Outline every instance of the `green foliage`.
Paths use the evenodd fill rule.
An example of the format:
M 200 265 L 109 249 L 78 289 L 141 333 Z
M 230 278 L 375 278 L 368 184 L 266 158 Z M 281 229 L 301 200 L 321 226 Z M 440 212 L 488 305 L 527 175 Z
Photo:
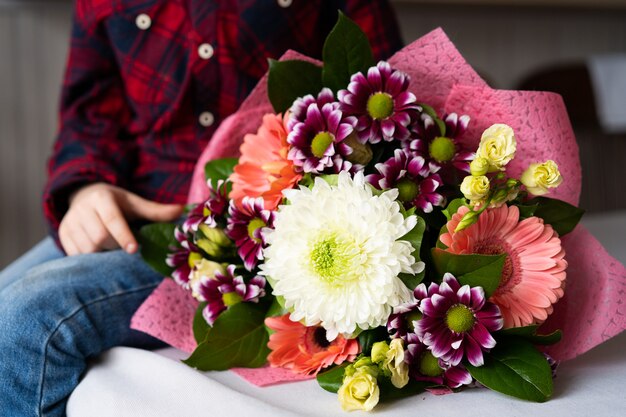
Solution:
M 539 402 L 545 401 L 552 395 L 553 385 L 551 369 L 545 357 L 533 347 L 530 342 L 522 338 L 511 338 L 499 341 L 495 348 L 490 353 L 484 353 L 485 363 L 480 367 L 475 367 L 468 363 L 464 363 L 469 372 L 477 381 L 493 390 L 522 399 Z
M 420 216 L 416 216 L 417 220 L 416 226 L 409 232 L 400 239 L 409 242 L 415 250 L 412 253 L 416 262 L 420 262 L 420 250 L 426 226 L 424 219 Z M 414 289 L 424 278 L 425 273 L 423 271 L 414 275 L 404 273 L 400 273 L 399 277 L 409 289 Z M 414 210 L 407 212 L 407 216 L 413 214 Z
M 480 255 L 476 254 L 468 255 L 460 255 L 450 253 L 438 248 L 433 248 L 431 252 L 436 271 L 441 278 L 447 271 L 455 276 L 462 285 L 481 286 L 485 293 L 486 297 L 490 297 L 500 284 L 502 271 L 506 260 L 507 254 L 495 255 Z
M 211 180 L 212 185 L 216 188 L 218 180 L 227 180 L 233 172 L 235 166 L 238 162 L 238 158 L 222 158 L 209 161 L 205 166 L 205 177 L 207 180 Z
M 346 367 L 349 363 L 345 363 L 339 366 L 335 366 L 319 373 L 316 378 L 319 385 L 325 390 L 333 393 L 337 393 L 343 382 L 344 372 Z
M 198 344 L 202 343 L 207 337 L 211 329 L 211 328 L 208 324 L 204 318 L 202 313 L 207 304 L 208 303 L 204 302 L 199 304 L 199 305 L 194 316 L 193 325 L 193 330 L 194 338 Z
M 572 231 L 581 219 L 585 211 L 561 200 L 543 197 L 536 197 L 528 202 L 527 205 L 538 205 L 533 215 L 543 219 L 545 223 L 550 224 L 559 235 L 562 236 Z
M 137 236 L 138 241 L 141 247 L 140 250 L 143 260 L 147 263 L 156 271 L 165 276 L 170 276 L 174 269 L 167 265 L 165 261 L 167 256 L 170 251 L 170 246 L 178 246 L 177 242 L 174 236 L 175 225 L 167 223 L 154 223 L 142 227 Z
M 245 367 L 254 368 L 263 366 L 269 353 L 267 345 L 269 337 L 264 325 L 264 320 L 267 307 L 262 304 L 240 303 L 230 307 L 219 316 L 207 336 L 198 346 L 189 358 L 183 362 L 190 366 L 203 371 L 216 370 L 224 370 L 236 367 Z
M 442 212 L 445 216 L 448 222 L 449 221 L 451 220 L 453 215 L 457 212 L 459 208 L 466 205 L 466 202 L 464 198 L 458 198 L 449 202 L 447 206 Z
M 269 60 L 268 94 L 270 101 L 274 109 L 277 113 L 283 113 L 290 108 L 296 98 L 311 94 L 315 95 L 322 89 L 322 69 L 314 64 L 305 61 L 295 60 L 279 61 Z
M 335 26 L 329 34 L 325 42 L 323 49 L 323 55 L 324 66 L 322 72 L 323 85 L 336 92 L 341 89 L 347 88 L 351 76 L 359 71 L 366 74 L 368 69 L 374 65 L 374 61 L 370 45 L 367 37 L 356 23 L 346 17 L 343 13 L 339 12 L 338 20 Z
M 551 345 L 561 341 L 562 333 L 559 329 L 547 335 L 538 335 L 537 333 L 538 325 L 531 325 L 529 326 L 512 328 L 499 331 L 494 335 L 498 341 L 502 337 L 517 337 L 522 338 L 536 345 Z

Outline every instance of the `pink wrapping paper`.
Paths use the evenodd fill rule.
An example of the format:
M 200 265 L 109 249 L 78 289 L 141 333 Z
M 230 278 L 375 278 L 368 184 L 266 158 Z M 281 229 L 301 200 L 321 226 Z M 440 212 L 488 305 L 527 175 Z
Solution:
M 518 176 L 529 163 L 551 159 L 557 162 L 565 181 L 551 196 L 574 204 L 578 203 L 581 187 L 581 171 L 577 144 L 561 97 L 553 93 L 496 90 L 489 87 L 467 63 L 441 29 L 437 29 L 402 49 L 389 60 L 392 66 L 411 75 L 411 90 L 420 101 L 431 105 L 439 111 L 471 115 L 470 129 L 465 135 L 468 145 L 477 146 L 482 130 L 494 123 L 506 123 L 515 130 L 518 143 L 518 154 L 508 167 L 511 176 Z M 556 329 L 563 329 L 563 340 L 549 349 L 549 353 L 559 360 L 572 359 L 624 330 L 626 326 L 625 312 L 626 270 L 623 265 L 609 255 L 595 238 L 580 225 L 563 240 L 569 264 L 565 295 L 556 305 L 554 313 L 542 327 L 546 332 Z M 150 334 L 184 351 L 191 352 L 195 346 L 191 329 L 195 303 L 188 294 L 181 290 L 170 280 L 165 280 L 138 310 L 131 323 L 133 328 Z M 264 114 L 273 111 L 267 97 L 267 75 L 259 83 L 237 112 L 224 121 L 199 159 L 192 182 L 189 202 L 202 202 L 207 196 L 203 167 L 208 160 L 229 156 L 236 156 L 244 135 L 256 131 Z M 294 380 L 292 374 L 270 368 L 250 370 L 234 370 L 253 384 L 263 385 Z M 310 59 L 289 50 L 281 59 Z

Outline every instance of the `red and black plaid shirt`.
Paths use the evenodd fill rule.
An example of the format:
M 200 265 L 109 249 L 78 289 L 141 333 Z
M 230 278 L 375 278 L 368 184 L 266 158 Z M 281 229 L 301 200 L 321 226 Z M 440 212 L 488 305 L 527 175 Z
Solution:
M 376 58 L 386 58 L 401 46 L 395 18 L 386 0 L 76 0 L 71 46 L 61 101 L 59 133 L 49 165 L 49 178 L 44 194 L 44 210 L 54 235 L 67 208 L 69 194 L 83 184 L 105 182 L 122 187 L 149 199 L 165 203 L 185 203 L 195 161 L 222 120 L 235 111 L 267 69 L 267 57 L 276 58 L 289 48 L 319 59 L 325 37 L 336 21 L 337 9 L 341 9 L 359 24 L 368 35 Z

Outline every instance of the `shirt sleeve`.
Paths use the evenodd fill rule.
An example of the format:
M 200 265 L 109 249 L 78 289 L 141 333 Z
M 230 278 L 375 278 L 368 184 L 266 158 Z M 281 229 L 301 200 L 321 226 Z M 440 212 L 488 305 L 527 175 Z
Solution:
M 84 185 L 97 182 L 104 182 L 123 187 L 132 163 L 135 145 L 132 135 L 125 133 L 125 127 L 131 123 L 131 112 L 125 98 L 123 84 L 113 51 L 108 41 L 104 26 L 93 19 L 88 19 L 83 7 L 78 7 L 74 15 L 70 49 L 62 91 L 59 116 L 59 128 L 51 157 L 48 163 L 48 178 L 43 197 L 44 212 L 52 235 L 56 238 L 59 224 L 68 208 L 68 198 L 73 191 Z
M 367 35 L 370 42 L 375 60 L 383 60 L 388 58 L 403 46 L 402 40 L 394 11 L 388 1 L 384 0 L 346 0 L 343 8 L 347 16 L 356 22 Z

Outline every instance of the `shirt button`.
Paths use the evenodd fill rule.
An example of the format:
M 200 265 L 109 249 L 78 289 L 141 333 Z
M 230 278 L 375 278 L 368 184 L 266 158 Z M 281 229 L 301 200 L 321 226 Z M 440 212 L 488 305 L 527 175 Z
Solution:
M 146 30 L 150 28 L 152 21 L 151 23 L 151 18 L 146 14 L 141 14 L 137 16 L 136 21 L 136 25 L 139 29 L 144 30 Z
M 201 44 L 198 48 L 198 53 L 201 58 L 207 60 L 211 58 L 214 54 L 214 49 L 211 44 L 207 43 L 203 44 Z
M 277 0 L 279 6 L 285 8 L 290 7 L 292 4 L 293 0 Z
M 201 113 L 199 117 L 199 123 L 204 127 L 209 127 L 213 125 L 214 121 L 215 121 L 214 116 L 211 112 L 206 111 L 206 112 Z

